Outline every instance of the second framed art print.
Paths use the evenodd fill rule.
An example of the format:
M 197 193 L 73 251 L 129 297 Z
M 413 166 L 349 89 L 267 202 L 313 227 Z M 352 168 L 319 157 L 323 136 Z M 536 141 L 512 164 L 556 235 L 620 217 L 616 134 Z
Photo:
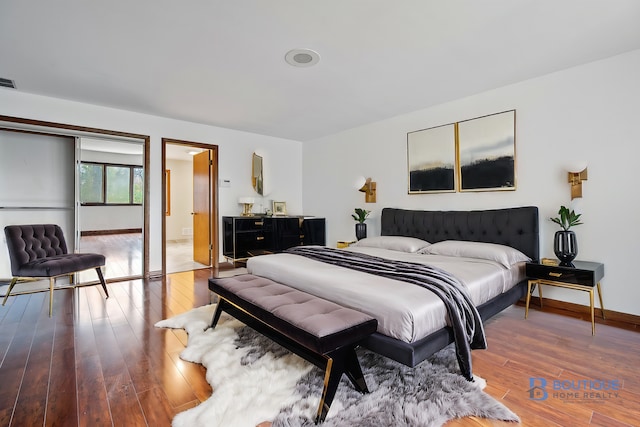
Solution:
M 516 190 L 515 153 L 515 110 L 503 112 L 463 121 L 457 123 L 459 178 L 459 191 L 485 191 Z

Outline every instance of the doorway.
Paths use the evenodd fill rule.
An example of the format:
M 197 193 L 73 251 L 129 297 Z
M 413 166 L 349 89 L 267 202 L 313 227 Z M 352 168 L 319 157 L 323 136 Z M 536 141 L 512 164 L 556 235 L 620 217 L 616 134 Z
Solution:
M 163 204 L 165 212 L 163 219 L 163 270 L 164 274 L 214 267 L 218 266 L 217 186 L 218 168 L 217 146 L 201 143 L 163 138 L 162 154 L 163 174 Z
M 108 267 L 103 270 L 107 283 L 148 276 L 149 261 L 148 254 L 148 191 L 149 137 L 141 135 L 4 116 L 0 116 L 0 131 L 4 137 L 0 139 L 3 155 L 0 159 L 3 173 L 0 207 L 0 221 L 1 225 L 27 223 L 55 223 L 63 227 L 69 251 L 80 250 L 87 251 L 93 248 L 80 238 L 86 226 L 93 231 L 122 230 L 125 226 L 100 219 L 96 212 L 88 212 L 77 198 L 78 166 L 88 151 L 89 146 L 80 144 L 80 140 L 93 140 L 113 153 L 109 156 L 123 155 L 114 148 L 120 145 L 136 146 L 135 175 L 140 186 L 139 203 L 128 206 L 94 206 L 90 208 L 121 209 L 134 208 L 136 213 L 127 212 L 127 216 L 137 221 L 135 227 L 126 230 L 136 232 L 135 245 L 131 245 L 125 250 L 121 243 L 113 245 L 113 250 L 95 251 L 106 255 Z M 0 255 L 0 278 L 11 276 L 8 258 Z M 94 276 L 80 274 L 78 280 L 83 283 L 96 280 Z M 123 215 L 112 215 L 105 218 L 117 218 Z M 135 166 L 125 165 L 130 171 Z M 36 175 L 28 173 L 37 169 Z M 116 162 L 112 156 L 108 162 Z M 26 173 L 31 179 L 23 179 Z M 127 263 L 118 263 L 123 258 Z M 54 169 L 47 173 L 47 168 Z

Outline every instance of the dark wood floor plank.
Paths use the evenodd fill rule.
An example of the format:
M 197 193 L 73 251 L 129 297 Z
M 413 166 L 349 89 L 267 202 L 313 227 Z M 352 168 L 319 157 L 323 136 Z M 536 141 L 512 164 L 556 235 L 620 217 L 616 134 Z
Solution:
M 78 419 L 78 425 L 82 427 L 87 426 L 94 426 L 111 425 L 111 416 L 104 378 L 100 361 L 100 357 L 94 332 L 92 310 L 86 288 L 77 289 L 77 309 L 79 313 L 76 317 L 76 371 Z
M 160 387 L 154 387 L 154 388 L 138 394 L 138 399 L 142 408 L 149 426 L 169 426 L 176 413 L 168 399 L 164 390 Z
M 46 416 L 46 426 L 74 426 L 78 425 L 78 411 L 76 391 L 76 374 L 75 353 L 73 345 L 73 336 L 71 336 L 71 342 L 67 342 L 67 337 L 60 338 L 57 335 L 52 358 L 51 371 Z
M 122 353 L 133 383 L 136 389 L 137 393 L 143 392 L 159 386 L 159 382 L 149 359 L 148 353 L 149 349 L 144 344 L 146 332 L 141 330 L 138 335 L 129 324 L 114 327 L 114 334 Z
M 103 426 L 112 426 L 111 413 L 104 379 L 98 354 L 77 360 L 77 398 L 79 411 L 79 416 L 78 425 L 82 427 Z
M 19 395 L 14 413 L 12 424 L 17 426 L 24 425 L 39 425 L 44 423 L 46 410 L 47 399 L 49 388 L 50 366 L 55 326 L 55 322 L 42 322 L 31 326 L 36 330 L 26 364 Z
M 37 313 L 42 307 L 42 298 L 33 298 L 34 295 L 21 295 L 13 298 L 22 299 L 22 302 L 15 302 L 10 309 L 20 310 L 20 317 L 14 316 L 4 316 L 11 326 L 17 324 L 17 329 L 9 328 L 14 335 L 5 354 L 5 358 L 0 366 L 0 411 L 2 419 L 0 425 L 10 425 L 19 399 L 23 380 L 36 331 L 33 313 Z
M 127 372 L 124 372 L 119 375 L 105 377 L 105 383 L 113 424 L 115 426 L 145 426 L 147 422 L 141 406 L 134 386 Z

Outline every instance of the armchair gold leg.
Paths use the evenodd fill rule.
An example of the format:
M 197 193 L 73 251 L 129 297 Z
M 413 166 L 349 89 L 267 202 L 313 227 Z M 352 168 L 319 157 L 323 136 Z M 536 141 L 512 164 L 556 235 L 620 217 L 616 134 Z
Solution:
M 2 305 L 4 306 L 5 305 L 10 294 L 18 280 L 18 279 L 14 277 L 11 281 L 8 289 L 3 300 L 3 301 Z

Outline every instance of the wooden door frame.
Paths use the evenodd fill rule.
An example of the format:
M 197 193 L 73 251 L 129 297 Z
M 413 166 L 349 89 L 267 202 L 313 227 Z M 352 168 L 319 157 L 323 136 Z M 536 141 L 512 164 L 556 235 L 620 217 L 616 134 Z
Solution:
M 162 275 L 166 275 L 166 205 L 167 185 L 165 172 L 166 168 L 166 147 L 168 144 L 210 150 L 211 155 L 210 184 L 211 191 L 210 198 L 210 207 L 211 225 L 210 229 L 211 253 L 211 268 L 217 269 L 219 266 L 219 246 L 218 235 L 219 237 L 218 222 L 219 215 L 218 208 L 219 204 L 218 197 L 218 146 L 204 143 L 168 138 L 162 138 L 162 162 L 161 160 L 162 189 Z

